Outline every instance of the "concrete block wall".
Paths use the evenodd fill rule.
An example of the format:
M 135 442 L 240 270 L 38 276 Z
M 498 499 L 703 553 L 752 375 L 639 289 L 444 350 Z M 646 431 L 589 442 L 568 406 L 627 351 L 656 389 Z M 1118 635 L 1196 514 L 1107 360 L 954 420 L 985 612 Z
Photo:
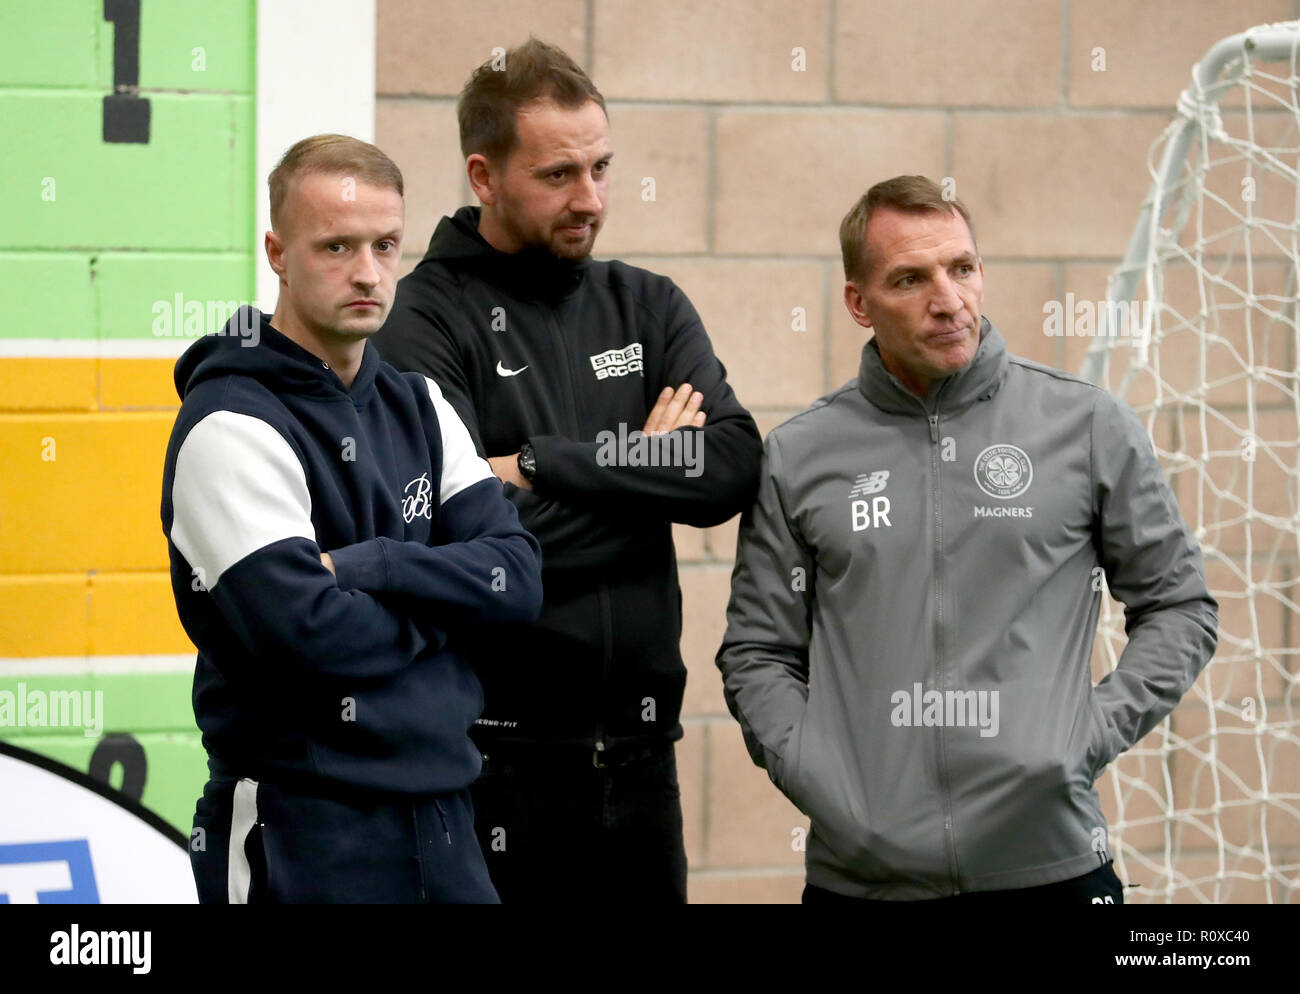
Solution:
M 534 34 L 566 49 L 591 75 L 608 100 L 615 154 L 609 218 L 596 250 L 668 274 L 684 288 L 702 315 L 737 393 L 765 431 L 854 375 L 865 334 L 844 311 L 837 237 L 839 219 L 872 182 L 906 171 L 951 178 L 974 215 L 985 271 L 985 311 L 1021 355 L 1076 371 L 1089 340 L 1043 334 L 1045 301 L 1105 298 L 1105 279 L 1123 253 L 1149 181 L 1147 158 L 1195 64 L 1215 40 L 1248 27 L 1300 15 L 1294 0 L 1151 0 L 1138 6 L 1122 0 L 616 0 L 379 0 L 376 136 L 401 165 L 408 181 L 406 269 L 417 262 L 439 217 L 470 201 L 457 141 L 455 97 L 474 66 Z M 713 657 L 721 638 L 737 522 L 706 530 L 675 529 L 685 605 L 686 735 L 679 748 L 693 902 L 792 902 L 802 887 L 802 856 L 796 845 L 807 822 L 751 763 L 723 701 Z M 1140 785 L 1164 797 L 1163 770 L 1150 758 L 1121 759 L 1129 844 L 1160 852 L 1164 816 Z M 1213 779 L 1203 759 L 1185 754 L 1174 759 L 1175 797 L 1201 796 Z M 1267 824 L 1276 859 L 1300 854 L 1297 820 L 1275 817 Z M 1212 835 L 1188 833 L 1187 873 L 1218 867 Z M 1158 858 L 1126 867 L 1142 901 L 1164 886 Z M 1189 699 L 1174 716 L 1180 734 L 1199 735 L 1208 718 L 1205 704 Z M 1260 812 L 1252 809 L 1220 827 L 1231 842 L 1258 835 Z M 1222 900 L 1259 899 L 1259 883 L 1243 883 L 1220 894 Z M 1116 787 L 1108 776 L 1098 785 L 1113 819 Z M 1279 678 L 1264 691 L 1279 700 L 1289 682 Z M 641 199 L 646 177 L 655 179 L 655 201 Z

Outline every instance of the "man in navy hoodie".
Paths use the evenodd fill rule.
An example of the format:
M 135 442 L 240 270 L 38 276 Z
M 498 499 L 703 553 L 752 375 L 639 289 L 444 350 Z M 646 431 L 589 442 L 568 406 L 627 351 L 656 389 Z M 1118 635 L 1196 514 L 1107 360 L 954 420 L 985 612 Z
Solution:
M 270 319 L 247 307 L 220 332 L 197 341 L 177 362 L 175 380 L 183 402 L 167 449 L 161 513 L 179 617 L 198 650 L 192 703 L 209 758 L 210 779 L 197 806 L 190 853 L 201 902 L 494 902 L 498 901 L 475 836 L 468 786 L 480 774 L 481 756 L 467 732 L 483 708 L 482 688 L 458 648 L 466 632 L 488 624 L 531 622 L 541 605 L 539 548 L 434 381 L 387 366 L 366 339 L 381 327 L 393 301 L 404 217 L 402 174 L 378 148 L 345 136 L 321 135 L 295 144 L 270 176 L 272 230 L 264 236 L 268 260 L 279 277 L 279 303 Z

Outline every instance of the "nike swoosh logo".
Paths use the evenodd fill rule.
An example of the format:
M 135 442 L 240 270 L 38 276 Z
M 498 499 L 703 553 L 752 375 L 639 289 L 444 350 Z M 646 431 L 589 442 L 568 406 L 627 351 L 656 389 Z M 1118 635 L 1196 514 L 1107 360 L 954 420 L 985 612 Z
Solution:
M 527 365 L 516 370 L 512 370 L 505 368 L 500 360 L 499 360 L 496 367 L 497 374 L 504 377 L 509 377 L 517 375 L 527 369 Z

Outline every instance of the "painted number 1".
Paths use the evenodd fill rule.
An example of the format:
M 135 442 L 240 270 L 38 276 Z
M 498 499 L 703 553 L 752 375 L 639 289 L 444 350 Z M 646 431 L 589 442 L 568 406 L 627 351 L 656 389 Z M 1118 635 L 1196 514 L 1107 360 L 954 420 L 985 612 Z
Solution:
M 115 25 L 113 62 L 114 84 L 112 93 L 103 99 L 103 141 L 107 143 L 148 143 L 150 136 L 150 100 L 139 96 L 139 55 L 141 4 L 139 0 L 104 0 L 104 19 Z

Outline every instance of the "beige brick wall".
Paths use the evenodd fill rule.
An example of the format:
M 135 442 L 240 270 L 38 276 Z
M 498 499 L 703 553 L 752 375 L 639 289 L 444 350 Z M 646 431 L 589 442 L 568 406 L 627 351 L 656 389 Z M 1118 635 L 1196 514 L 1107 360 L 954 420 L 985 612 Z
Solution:
M 842 214 L 872 182 L 903 171 L 950 177 L 974 215 L 986 270 L 985 311 L 1021 355 L 1077 371 L 1087 340 L 1043 335 L 1043 303 L 1050 299 L 1104 297 L 1106 277 L 1122 255 L 1148 183 L 1147 151 L 1165 125 L 1195 61 L 1220 37 L 1259 23 L 1296 17 L 1297 0 L 961 0 L 478 0 L 378 0 L 377 142 L 395 156 L 409 181 L 407 269 L 420 257 L 438 217 L 470 201 L 456 136 L 455 96 L 474 66 L 533 34 L 562 46 L 588 69 L 608 100 L 616 157 L 609 218 L 597 251 L 665 273 L 680 283 L 697 306 L 740 398 L 767 430 L 854 375 L 864 333 L 844 312 L 836 230 Z M 724 703 L 713 657 L 721 637 L 736 535 L 736 521 L 705 531 L 676 527 L 685 609 L 683 651 L 689 670 L 680 764 L 692 902 L 794 902 L 802 886 L 801 856 L 793 844 L 807 823 L 750 761 Z M 1164 774 L 1156 761 L 1127 756 L 1121 762 L 1129 844 L 1160 851 Z M 1175 758 L 1169 774 L 1177 800 L 1203 805 L 1214 782 L 1195 753 Z M 1217 866 L 1213 836 L 1188 832 L 1185 873 L 1212 876 Z M 1176 731 L 1208 749 L 1206 706 L 1188 699 L 1175 716 Z M 1295 820 L 1267 824 L 1276 857 L 1300 858 Z M 1261 821 L 1227 809 L 1220 824 L 1226 840 L 1246 844 Z M 1129 876 L 1152 892 L 1164 886 L 1161 859 L 1128 863 Z M 1264 609 L 1260 625 L 1276 631 L 1290 622 L 1279 609 Z M 1117 810 L 1114 777 L 1098 783 L 1109 815 Z M 1219 736 L 1220 752 L 1245 753 L 1250 741 Z M 1200 682 L 1219 691 L 1230 677 L 1213 667 Z M 1266 674 L 1266 696 L 1281 697 L 1283 678 Z M 1258 897 L 1259 886 L 1238 885 L 1228 899 Z M 655 180 L 656 200 L 640 197 L 645 177 Z M 1172 437 L 1177 426 L 1168 418 L 1158 429 Z

